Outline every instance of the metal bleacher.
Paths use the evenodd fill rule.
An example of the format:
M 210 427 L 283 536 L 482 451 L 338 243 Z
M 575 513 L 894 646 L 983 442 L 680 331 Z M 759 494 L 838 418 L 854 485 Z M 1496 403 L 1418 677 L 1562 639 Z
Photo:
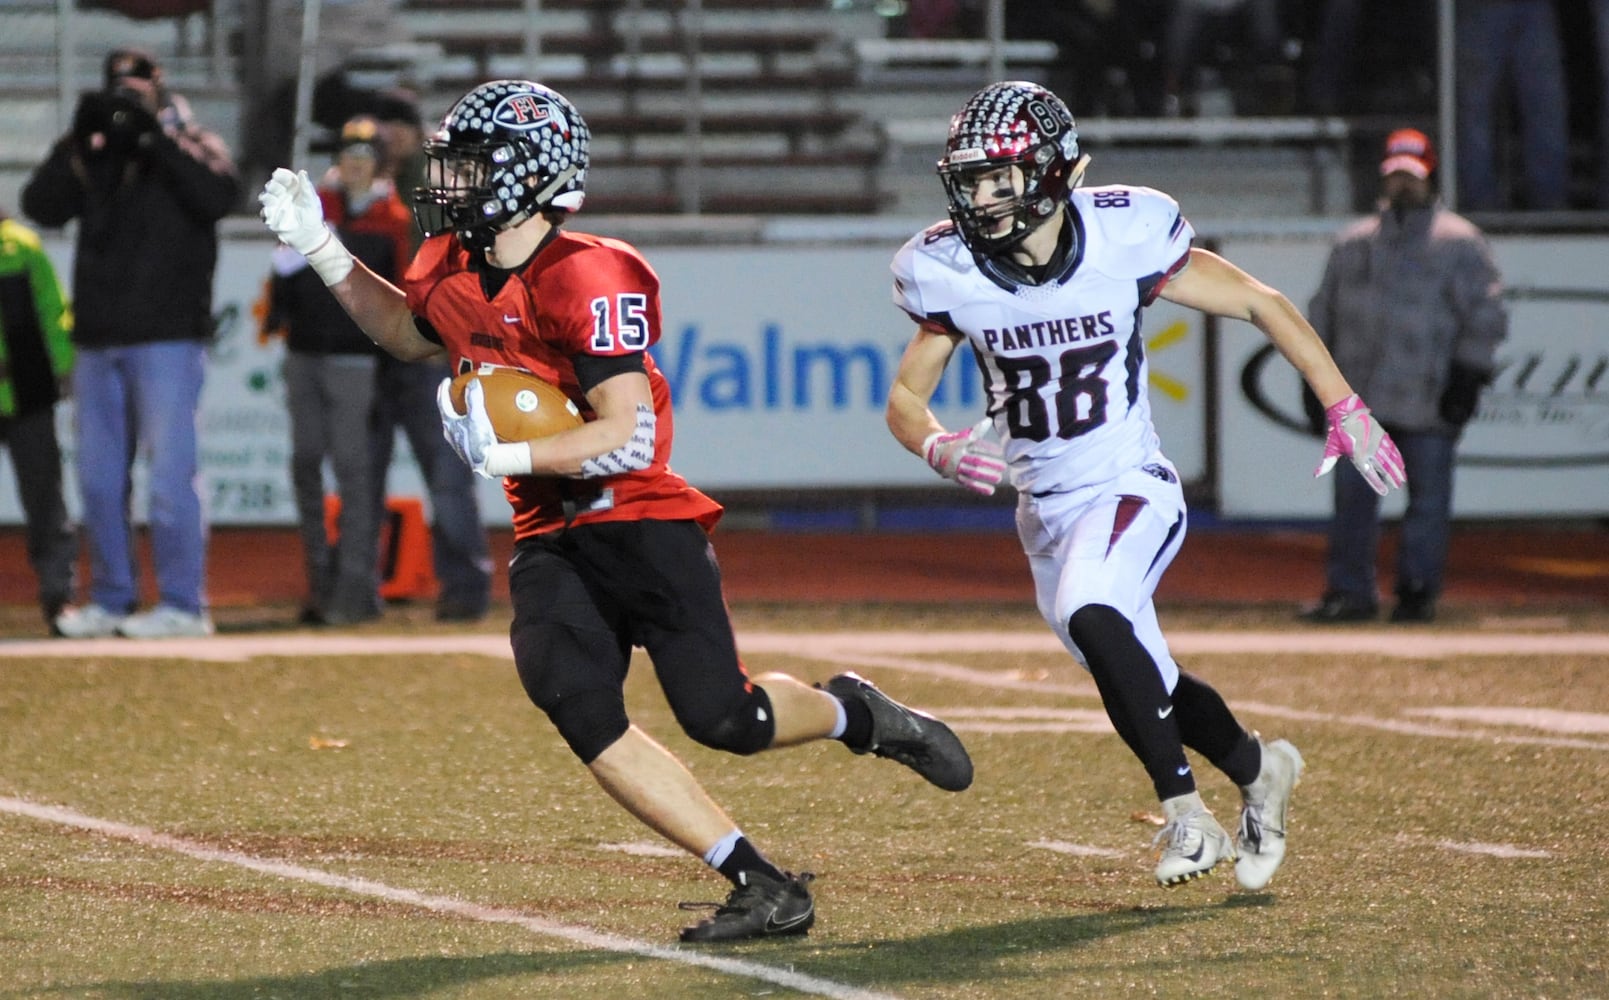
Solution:
M 898 37 L 873 3 L 858 0 L 542 0 L 534 22 L 525 0 L 365 0 L 388 8 L 395 38 L 345 52 L 345 64 L 359 83 L 407 85 L 418 93 L 427 119 L 439 116 L 462 91 L 490 77 L 534 77 L 558 87 L 582 109 L 594 133 L 588 214 L 719 216 L 886 215 L 936 217 L 944 209 L 932 171 L 949 116 L 967 95 L 999 74 L 1042 81 L 1060 55 L 1052 42 L 1031 40 L 915 39 Z M 1331 214 L 1348 211 L 1347 126 L 1342 119 L 1225 118 L 1221 119 L 1080 119 L 1081 132 L 1095 159 L 1090 180 L 1149 184 L 1171 191 L 1198 214 Z M 97 9 L 77 15 L 73 87 L 93 87 L 102 52 L 129 42 L 154 50 L 203 122 L 240 148 L 248 100 L 239 81 L 239 56 L 227 41 L 246 0 L 215 0 L 213 16 L 139 22 Z M 0 7 L 0 204 L 15 209 L 17 190 L 65 123 L 55 0 L 6 0 Z
M 705 0 L 694 15 L 685 3 L 662 0 L 542 0 L 540 34 L 528 38 L 525 5 L 517 0 L 484 0 L 471 4 L 439 0 L 400 0 L 400 15 L 415 40 L 428 40 L 438 54 L 414 61 L 409 71 L 427 91 L 427 103 L 443 104 L 481 79 L 532 75 L 562 90 L 581 108 L 594 133 L 593 168 L 589 175 L 588 212 L 750 214 L 873 213 L 880 208 L 879 173 L 885 155 L 881 129 L 839 101 L 857 83 L 848 38 L 855 28 L 875 27 L 876 17 L 847 15 L 816 0 Z

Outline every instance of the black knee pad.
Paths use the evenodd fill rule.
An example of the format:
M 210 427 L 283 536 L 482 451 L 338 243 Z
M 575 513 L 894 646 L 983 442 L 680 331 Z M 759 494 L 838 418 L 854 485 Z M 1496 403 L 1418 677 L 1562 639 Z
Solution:
M 563 698 L 550 705 L 540 705 L 575 755 L 585 764 L 589 764 L 626 733 L 630 725 L 620 692 L 604 689 L 580 692 Z
M 545 713 L 575 754 L 588 765 L 630 727 L 623 700 L 623 654 L 614 635 L 598 629 L 582 629 L 546 622 L 516 621 L 510 633 L 519 678 L 533 704 Z
M 1109 670 L 1118 665 L 1135 660 L 1135 650 L 1139 645 L 1131 622 L 1111 606 L 1094 604 L 1081 607 L 1070 616 L 1068 624 L 1069 634 L 1087 660 L 1093 674 L 1097 669 Z M 1151 657 L 1139 646 L 1139 653 L 1148 662 Z
M 725 711 L 700 718 L 688 718 L 681 720 L 685 732 L 693 739 L 710 748 L 740 755 L 750 755 L 769 748 L 775 737 L 775 720 L 770 700 L 763 688 L 751 686 L 744 696 L 727 706 Z

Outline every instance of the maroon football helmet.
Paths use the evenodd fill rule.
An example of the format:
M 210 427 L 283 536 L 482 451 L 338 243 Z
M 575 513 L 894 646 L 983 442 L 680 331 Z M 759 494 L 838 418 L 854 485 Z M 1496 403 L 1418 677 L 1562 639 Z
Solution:
M 1080 156 L 1075 120 L 1064 102 L 1041 86 L 1024 80 L 991 84 L 973 95 L 951 121 L 944 155 L 936 167 L 947 192 L 949 213 L 963 241 L 976 254 L 991 256 L 1008 251 L 1051 216 L 1076 182 Z M 1023 190 L 1015 196 L 980 208 L 972 202 L 978 175 L 1015 165 L 1023 174 Z M 996 234 L 1001 219 L 1012 218 L 1011 228 Z

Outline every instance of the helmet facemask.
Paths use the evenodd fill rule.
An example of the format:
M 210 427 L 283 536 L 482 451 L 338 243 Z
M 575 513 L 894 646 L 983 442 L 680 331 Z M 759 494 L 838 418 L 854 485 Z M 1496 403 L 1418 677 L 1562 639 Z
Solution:
M 992 255 L 1006 252 L 1015 247 L 1054 213 L 1058 200 L 1046 194 L 1045 162 L 1052 155 L 1049 146 L 1040 146 L 1033 155 L 1000 160 L 988 160 L 976 165 L 940 164 L 939 173 L 946 190 L 950 215 L 968 246 L 975 252 Z M 990 195 L 987 203 L 979 206 L 974 200 L 979 193 Z M 1064 186 L 1055 183 L 1059 178 L 1052 175 L 1050 187 Z M 1002 227 L 1001 222 L 1010 219 L 1010 226 Z

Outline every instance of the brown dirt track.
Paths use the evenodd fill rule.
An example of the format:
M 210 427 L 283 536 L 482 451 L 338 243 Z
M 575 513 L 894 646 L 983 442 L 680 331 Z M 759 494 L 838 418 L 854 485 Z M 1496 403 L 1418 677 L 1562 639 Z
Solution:
M 730 600 L 735 604 L 784 602 L 901 604 L 1032 603 L 1032 592 L 1021 552 L 1011 532 L 871 533 L 789 533 L 723 528 L 714 536 Z M 1573 521 L 1568 524 L 1480 524 L 1455 527 L 1443 606 L 1488 611 L 1601 611 L 1609 607 L 1609 527 Z M 1318 530 L 1211 527 L 1194 531 L 1161 583 L 1159 603 L 1177 605 L 1252 605 L 1274 610 L 1313 601 L 1322 587 L 1323 535 Z M 210 593 L 216 610 L 295 606 L 301 597 L 300 550 L 295 533 L 288 529 L 220 528 L 213 531 L 209 561 Z M 33 578 L 27 567 L 21 529 L 0 530 L 0 605 L 33 612 Z M 504 565 L 513 544 L 509 530 L 491 531 L 494 557 Z M 1383 594 L 1389 594 L 1393 540 L 1389 530 L 1381 557 Z M 498 574 L 493 598 L 507 600 L 506 578 Z

